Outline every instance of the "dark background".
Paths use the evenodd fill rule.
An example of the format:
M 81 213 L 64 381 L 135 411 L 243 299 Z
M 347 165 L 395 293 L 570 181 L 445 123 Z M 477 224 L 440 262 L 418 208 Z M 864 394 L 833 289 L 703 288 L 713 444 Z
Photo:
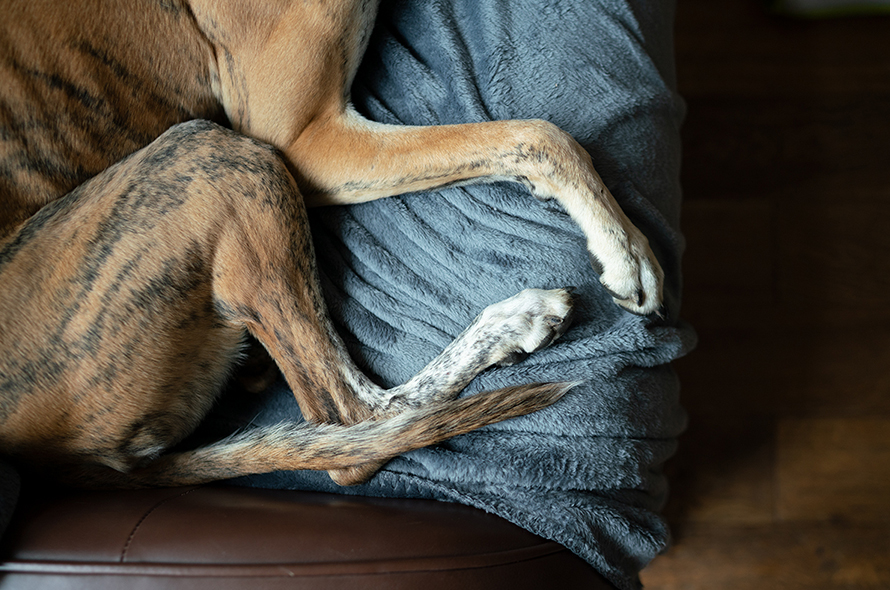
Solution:
M 685 196 L 683 226 L 688 242 L 685 264 L 684 316 L 694 324 L 700 336 L 699 349 L 677 363 L 690 422 L 677 456 L 668 465 L 673 490 L 666 512 L 675 534 L 675 546 L 643 572 L 647 589 L 807 589 L 890 588 L 890 248 L 890 17 L 796 20 L 769 14 L 757 0 L 678 0 L 676 49 L 680 90 L 688 102 L 682 174 Z

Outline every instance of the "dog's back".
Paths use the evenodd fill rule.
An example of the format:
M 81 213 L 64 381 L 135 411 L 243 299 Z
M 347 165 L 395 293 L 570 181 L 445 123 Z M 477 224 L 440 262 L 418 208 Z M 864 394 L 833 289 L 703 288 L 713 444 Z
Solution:
M 188 8 L 178 1 L 123 0 L 110 3 L 99 0 L 56 2 L 52 0 L 10 0 L 4 3 L 4 16 L 0 21 L 0 178 L 0 239 L 48 202 L 64 194 L 127 155 L 148 144 L 175 123 L 197 118 L 223 119 L 221 108 L 212 92 L 210 43 L 202 36 Z

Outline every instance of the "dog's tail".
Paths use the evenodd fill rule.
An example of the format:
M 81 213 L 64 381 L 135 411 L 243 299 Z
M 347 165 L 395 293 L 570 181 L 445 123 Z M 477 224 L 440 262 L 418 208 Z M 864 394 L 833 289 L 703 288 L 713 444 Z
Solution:
M 459 399 L 435 402 L 394 415 L 349 426 L 305 423 L 283 424 L 249 430 L 205 447 L 161 457 L 147 466 L 125 475 L 133 486 L 165 486 L 192 485 L 246 475 L 283 470 L 328 470 L 344 474 L 337 483 L 360 483 L 359 479 L 345 474 L 361 473 L 365 479 L 380 465 L 399 454 L 437 443 L 486 425 L 542 409 L 561 399 L 577 383 L 541 383 L 494 390 Z M 354 470 L 369 465 L 375 468 Z

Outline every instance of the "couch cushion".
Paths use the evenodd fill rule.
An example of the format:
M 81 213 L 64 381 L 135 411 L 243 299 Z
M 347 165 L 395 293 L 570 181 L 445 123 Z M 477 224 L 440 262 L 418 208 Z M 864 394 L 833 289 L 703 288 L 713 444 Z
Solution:
M 558 544 L 543 539 L 500 518 L 469 507 L 424 500 L 378 499 L 299 492 L 212 486 L 119 492 L 81 492 L 52 497 L 26 499 L 10 528 L 0 555 L 0 587 L 29 588 L 309 588 L 313 589 L 378 588 L 422 588 L 426 590 L 462 588 L 610 588 L 592 568 Z

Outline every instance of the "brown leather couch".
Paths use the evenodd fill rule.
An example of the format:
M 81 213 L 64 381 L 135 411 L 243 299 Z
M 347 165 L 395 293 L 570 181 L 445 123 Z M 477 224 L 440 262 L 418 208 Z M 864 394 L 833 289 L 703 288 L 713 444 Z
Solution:
M 0 589 L 231 589 L 392 589 L 447 590 L 494 589 L 612 589 L 590 566 L 558 544 L 540 538 L 500 518 L 470 507 L 425 500 L 378 499 L 287 491 L 207 486 L 190 488 L 105 492 L 78 492 L 34 497 L 26 492 L 0 548 Z

